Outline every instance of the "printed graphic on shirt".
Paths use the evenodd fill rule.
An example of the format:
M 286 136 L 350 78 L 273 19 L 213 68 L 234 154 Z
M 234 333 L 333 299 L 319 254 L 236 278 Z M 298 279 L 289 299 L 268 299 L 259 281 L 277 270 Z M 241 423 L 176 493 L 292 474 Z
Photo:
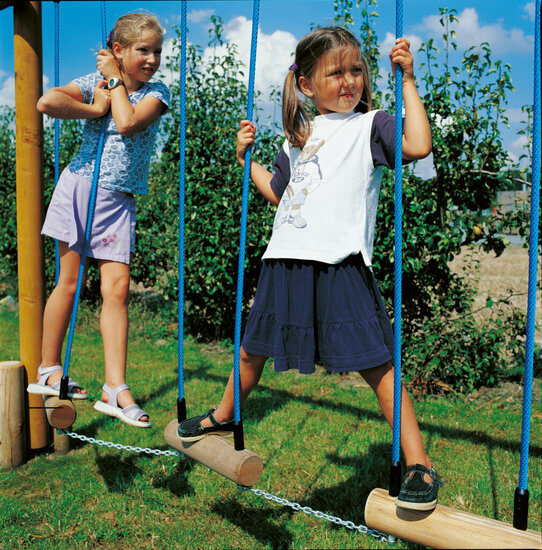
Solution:
M 302 214 L 302 208 L 306 201 L 308 195 L 316 190 L 319 186 L 322 180 L 322 174 L 317 153 L 324 143 L 324 139 L 316 139 L 313 141 L 309 140 L 303 149 L 293 168 L 292 176 L 282 198 L 282 202 L 284 206 L 284 215 L 279 225 L 288 223 L 297 228 L 302 229 L 306 227 L 307 223 Z

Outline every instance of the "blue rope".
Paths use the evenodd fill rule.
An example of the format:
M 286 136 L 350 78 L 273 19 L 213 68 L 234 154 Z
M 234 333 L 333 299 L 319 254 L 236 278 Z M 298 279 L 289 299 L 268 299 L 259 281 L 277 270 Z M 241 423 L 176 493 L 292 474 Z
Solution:
M 108 116 L 106 113 L 103 118 L 101 128 L 100 138 L 98 144 L 92 183 L 89 198 L 85 236 L 83 244 L 73 305 L 65 354 L 63 369 L 63 378 L 67 379 L 68 375 L 71 352 L 81 290 L 86 258 L 91 234 L 100 168 L 101 160 L 105 138 L 105 131 L 107 126 Z M 104 49 L 106 46 L 107 33 L 106 18 L 106 1 L 102 0 L 102 12 L 101 16 L 102 28 L 102 42 Z
M 241 224 L 238 267 L 237 290 L 234 346 L 234 418 L 235 422 L 240 422 L 241 418 L 240 411 L 240 348 L 243 290 L 246 238 L 246 232 L 248 208 L 249 186 L 251 158 L 251 151 L 248 147 L 245 156 L 245 160 L 243 180 Z M 253 115 L 255 70 L 259 16 L 259 0 L 254 0 L 253 7 L 253 14 L 251 48 L 247 106 L 247 119 L 252 121 Z
M 60 22 L 59 0 L 55 0 L 54 5 L 54 34 L 55 38 L 54 73 L 55 71 L 54 82 L 54 86 L 57 87 L 60 85 L 59 80 L 59 60 L 60 56 L 59 52 L 60 32 L 59 34 Z M 59 161 L 60 139 L 60 120 L 55 117 L 54 124 L 54 176 L 55 188 L 59 178 Z M 55 286 L 58 282 L 60 271 L 60 259 L 58 242 L 55 238 Z
M 394 370 L 393 430 L 392 449 L 392 462 L 399 462 L 400 456 L 401 393 L 401 322 L 402 314 L 401 310 L 402 302 L 402 136 L 403 132 L 402 113 L 403 100 L 402 91 L 402 73 L 401 69 L 397 64 L 396 69 L 395 92 L 395 233 L 394 256 L 394 352 L 393 356 Z M 396 0 L 396 39 L 403 36 L 403 0 Z
M 184 326 L 184 273 L 185 251 L 185 167 L 186 141 L 186 44 L 187 22 L 187 2 L 184 0 L 181 3 L 181 48 L 180 71 L 180 135 L 179 198 L 179 247 L 178 270 L 179 275 L 178 302 L 178 399 L 184 399 L 184 363 L 183 348 Z
M 541 93 L 540 87 L 541 71 L 541 54 L 540 33 L 541 1 L 537 0 L 536 5 L 535 28 L 534 77 L 533 104 L 533 131 L 532 154 L 532 180 L 530 218 L 528 298 L 527 317 L 526 346 L 524 386 L 519 482 L 519 489 L 525 490 L 527 488 L 531 406 L 533 375 L 534 345 L 536 298 L 537 263 L 538 255 L 539 215 L 540 182 L 541 172 Z

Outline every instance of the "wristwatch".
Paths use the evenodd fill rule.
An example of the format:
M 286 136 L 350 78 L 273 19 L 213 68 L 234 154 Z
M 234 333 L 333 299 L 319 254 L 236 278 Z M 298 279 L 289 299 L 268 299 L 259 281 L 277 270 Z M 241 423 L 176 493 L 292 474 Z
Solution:
M 113 77 L 108 80 L 107 86 L 110 91 L 120 85 L 123 85 L 124 87 L 124 83 L 121 79 Z

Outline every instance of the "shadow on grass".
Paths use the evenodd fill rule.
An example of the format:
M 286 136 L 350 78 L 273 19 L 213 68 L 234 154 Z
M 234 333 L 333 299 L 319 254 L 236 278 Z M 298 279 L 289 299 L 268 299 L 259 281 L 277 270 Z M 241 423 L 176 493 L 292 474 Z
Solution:
M 263 384 L 259 384 L 244 406 L 245 417 L 255 422 L 259 422 L 272 412 L 281 408 L 289 401 L 293 401 L 332 410 L 351 414 L 361 419 L 368 419 L 386 423 L 384 416 L 379 412 L 322 398 L 313 398 L 309 396 L 295 394 L 288 391 L 274 388 Z M 480 445 L 485 445 L 494 449 L 499 448 L 509 451 L 519 453 L 521 446 L 520 440 L 521 434 L 518 434 L 518 440 L 498 439 L 479 430 L 471 430 L 439 426 L 426 422 L 419 422 L 419 426 L 422 431 L 426 431 L 430 435 L 437 435 L 450 440 L 461 440 Z M 188 370 L 188 375 L 192 377 L 200 377 L 207 381 L 223 381 L 225 387 L 228 378 L 210 373 L 207 369 Z M 542 447 L 531 444 L 530 455 L 537 458 L 542 457 Z M 258 397 L 258 391 L 270 392 L 271 396 Z M 258 402 L 263 400 L 263 406 Z
M 275 548 L 290 548 L 295 538 L 283 527 L 284 521 L 277 518 L 285 513 L 284 510 L 275 510 L 271 509 L 265 510 L 259 509 L 241 504 L 237 498 L 232 498 L 216 504 L 210 509 L 218 515 L 222 517 L 232 524 L 237 526 L 260 542 L 264 546 Z M 286 513 L 291 516 L 293 511 L 288 509 Z
M 176 471 L 169 476 L 161 475 L 153 479 L 153 487 L 167 490 L 177 497 L 190 496 L 194 495 L 195 492 L 188 480 L 188 476 L 193 469 L 194 461 L 186 458 L 179 460 L 176 467 Z
M 388 483 L 387 475 L 391 456 L 389 446 L 381 444 L 371 446 L 368 453 L 364 455 L 346 457 L 331 453 L 326 455 L 328 463 L 351 469 L 353 473 L 349 479 L 331 487 L 314 489 L 307 487 L 308 497 L 299 499 L 297 503 L 290 501 L 291 504 L 298 504 L 302 508 L 309 508 L 314 512 L 320 512 L 359 525 L 365 525 L 364 513 L 365 503 L 371 491 L 377 487 L 387 487 Z M 231 498 L 214 505 L 212 511 L 240 528 L 258 540 L 262 545 L 274 548 L 289 548 L 295 538 L 293 534 L 284 529 L 284 525 L 296 514 L 306 513 L 301 510 L 296 511 L 290 506 L 286 505 L 263 509 L 245 506 L 236 499 Z M 348 530 L 352 537 L 351 547 L 364 547 L 364 540 L 371 535 L 358 532 L 357 530 Z M 347 529 L 347 527 L 321 518 L 321 528 L 329 527 L 334 530 Z M 416 544 L 404 542 L 406 548 L 419 548 Z M 308 514 L 314 519 L 314 514 Z
M 110 492 L 123 493 L 132 485 L 135 477 L 144 473 L 135 463 L 138 457 L 134 455 L 129 456 L 111 455 L 112 454 L 100 455 L 99 449 L 95 449 L 95 460 L 98 470 Z

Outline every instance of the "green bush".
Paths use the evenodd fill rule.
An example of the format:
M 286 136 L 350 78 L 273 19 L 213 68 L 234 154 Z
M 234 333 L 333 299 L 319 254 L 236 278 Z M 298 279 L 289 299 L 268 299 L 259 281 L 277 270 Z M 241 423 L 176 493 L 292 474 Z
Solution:
M 2 184 L 2 191 L 0 195 L 0 296 L 8 294 L 15 295 L 17 291 L 17 260 L 16 197 L 15 166 L 14 110 L 3 106 L 0 110 L 0 180 Z
M 204 59 L 201 47 L 190 46 L 187 56 L 188 64 L 186 116 L 187 120 L 186 152 L 185 281 L 185 327 L 187 332 L 200 339 L 218 339 L 233 338 L 234 329 L 243 170 L 235 159 L 236 136 L 240 121 L 246 117 L 247 88 L 237 78 L 245 69 L 237 59 L 235 47 L 229 45 L 224 55 Z M 133 278 L 147 286 L 156 286 L 171 303 L 178 298 L 178 259 L 179 95 L 178 84 L 173 84 L 171 116 L 166 119 L 164 131 L 166 141 L 151 173 L 149 195 L 138 200 L 138 251 L 133 264 Z M 260 269 L 259 261 L 271 232 L 273 209 L 251 185 L 250 190 L 244 278 L 244 313 L 255 290 Z M 273 125 L 260 123 L 253 156 L 264 164 L 272 163 L 282 140 Z M 213 27 L 210 46 L 221 46 L 221 20 L 213 17 Z M 171 69 L 179 66 L 179 40 L 174 45 L 174 57 L 167 62 Z

